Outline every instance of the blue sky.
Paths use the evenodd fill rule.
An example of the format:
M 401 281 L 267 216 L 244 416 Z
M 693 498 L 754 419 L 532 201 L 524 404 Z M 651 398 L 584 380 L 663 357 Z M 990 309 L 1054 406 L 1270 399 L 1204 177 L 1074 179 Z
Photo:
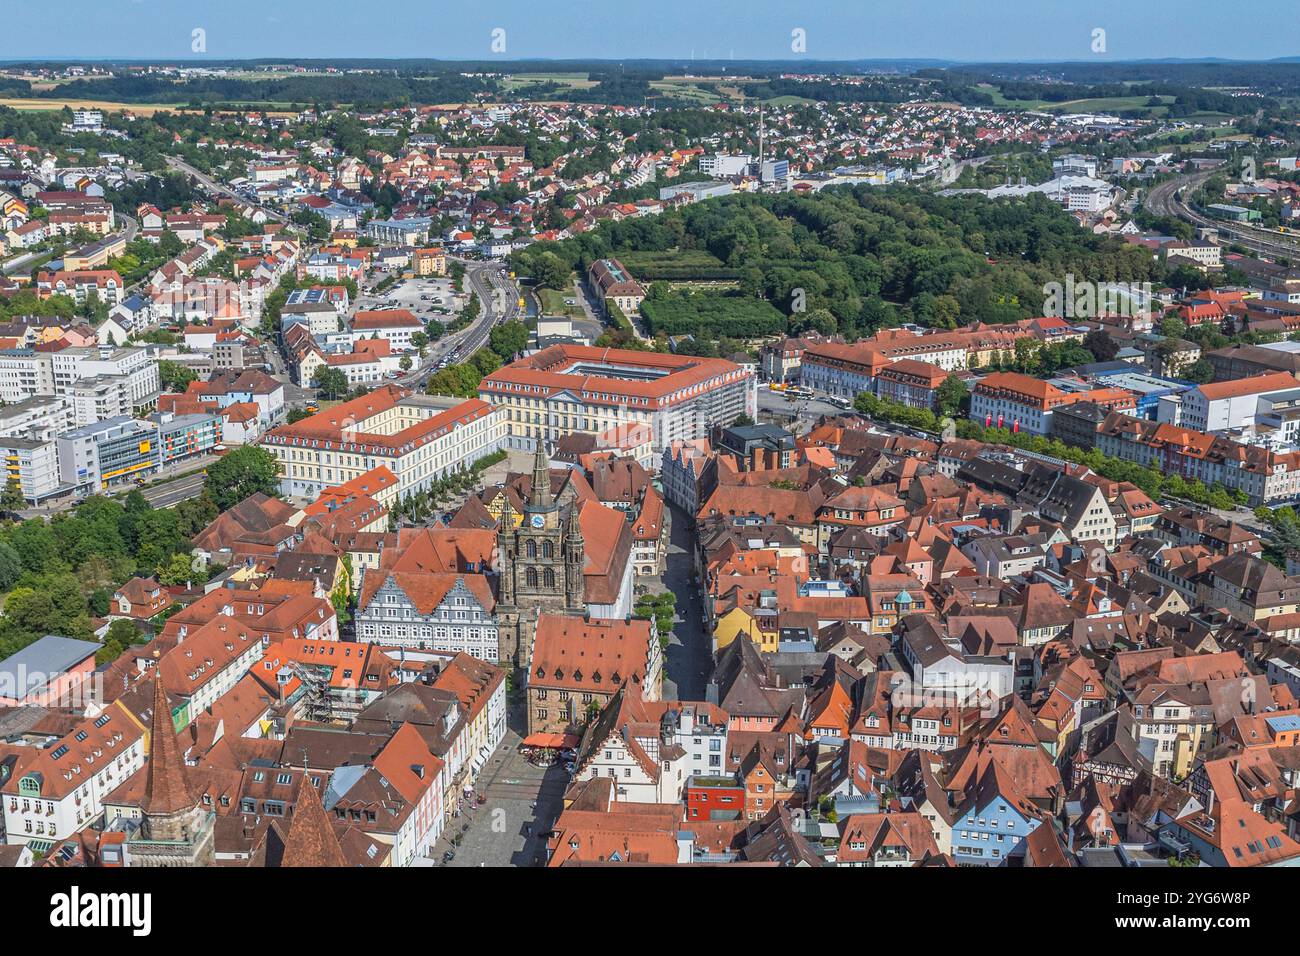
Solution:
M 205 29 L 208 58 L 319 56 L 471 58 L 791 58 L 791 30 L 805 30 L 807 57 L 821 59 L 928 57 L 967 60 L 1217 57 L 1259 59 L 1300 54 L 1300 18 L 1294 0 L 1181 0 L 936 0 L 712 0 L 360 0 L 64 0 L 56 5 L 29 0 L 9 0 L 0 23 L 0 59 L 92 57 L 191 58 L 192 30 Z M 493 54 L 490 43 L 494 28 L 505 29 L 506 54 Z M 1105 29 L 1105 54 L 1093 52 L 1093 30 Z

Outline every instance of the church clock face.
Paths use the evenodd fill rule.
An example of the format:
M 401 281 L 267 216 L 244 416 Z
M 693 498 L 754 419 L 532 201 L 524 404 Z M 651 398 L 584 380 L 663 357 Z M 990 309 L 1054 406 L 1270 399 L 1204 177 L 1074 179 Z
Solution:
M 531 516 L 531 526 L 540 530 L 544 525 L 544 516 L 540 514 L 535 514 Z

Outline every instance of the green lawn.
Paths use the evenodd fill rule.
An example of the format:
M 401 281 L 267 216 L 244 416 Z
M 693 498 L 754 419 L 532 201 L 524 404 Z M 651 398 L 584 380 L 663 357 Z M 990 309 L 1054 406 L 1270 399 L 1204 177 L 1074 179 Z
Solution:
M 571 292 L 568 296 L 564 293 L 551 289 L 538 289 L 537 294 L 541 301 L 542 313 L 550 315 L 567 315 L 573 317 L 581 317 L 585 314 L 580 304 L 566 305 L 565 299 L 574 297 Z

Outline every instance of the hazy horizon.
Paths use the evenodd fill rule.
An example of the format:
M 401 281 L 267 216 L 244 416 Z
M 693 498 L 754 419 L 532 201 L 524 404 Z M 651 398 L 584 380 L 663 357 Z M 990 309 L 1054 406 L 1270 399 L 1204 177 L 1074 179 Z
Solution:
M 545 8 L 518 0 L 504 0 L 493 6 L 447 10 L 419 0 L 388 0 L 381 17 L 355 16 L 356 6 L 312 0 L 66 0 L 52 25 L 48 8 L 26 3 L 6 12 L 6 32 L 0 40 L 0 61 L 77 60 L 403 59 L 476 60 L 687 60 L 838 61 L 1071 62 L 1229 59 L 1255 62 L 1300 55 L 1300 20 L 1287 0 L 1257 0 L 1246 5 L 1269 29 L 1255 36 L 1240 29 L 1243 9 L 1201 0 L 1153 0 L 1138 7 L 1122 0 L 1099 0 L 1088 8 L 1051 8 L 1040 0 L 1006 0 L 985 4 L 962 0 L 902 0 L 888 7 L 855 0 L 828 0 L 801 11 L 771 0 L 703 6 L 675 0 L 620 9 L 588 0 L 568 0 Z M 206 50 L 197 56 L 192 46 L 195 29 L 204 31 Z M 795 30 L 802 30 L 803 47 L 796 48 Z

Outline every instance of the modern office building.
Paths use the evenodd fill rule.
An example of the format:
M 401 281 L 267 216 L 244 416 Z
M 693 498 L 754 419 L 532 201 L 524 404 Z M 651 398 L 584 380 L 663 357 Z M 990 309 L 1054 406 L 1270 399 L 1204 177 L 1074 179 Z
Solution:
M 166 466 L 186 458 L 209 453 L 222 441 L 222 420 L 219 414 L 189 414 L 177 415 L 170 412 L 152 414 L 149 419 L 157 427 L 157 446 L 160 466 Z
M 405 246 L 421 245 L 428 240 L 432 223 L 431 219 L 423 217 L 416 217 L 406 219 L 374 220 L 366 225 L 366 235 L 381 242 Z
M 152 422 L 120 416 L 80 427 L 59 435 L 56 441 L 62 483 L 78 493 L 97 494 L 113 485 L 156 471 L 160 461 L 157 445 L 157 426 Z

